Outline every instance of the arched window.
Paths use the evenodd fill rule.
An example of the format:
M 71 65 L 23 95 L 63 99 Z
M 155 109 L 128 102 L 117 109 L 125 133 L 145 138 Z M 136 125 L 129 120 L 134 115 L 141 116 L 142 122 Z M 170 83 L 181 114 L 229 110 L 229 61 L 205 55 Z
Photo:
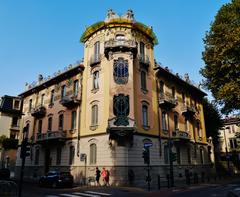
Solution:
M 142 123 L 144 127 L 148 127 L 148 106 L 146 105 L 142 105 Z
M 76 96 L 78 95 L 79 83 L 79 81 L 77 80 L 74 81 L 73 91 L 73 95 Z
M 129 124 L 128 118 L 127 117 L 129 114 L 129 109 L 130 111 L 129 104 L 129 96 L 124 96 L 124 94 L 120 94 L 117 96 L 115 95 L 113 99 L 113 112 L 116 117 L 116 121 L 113 123 L 118 126 L 120 125 L 124 125 L 125 126 Z
M 162 96 L 164 93 L 164 82 L 162 81 L 160 81 L 159 86 L 160 84 L 159 91 Z
M 93 105 L 92 108 L 91 123 L 92 126 L 96 126 L 98 123 L 98 105 Z
M 189 122 L 187 118 L 185 118 L 185 131 L 188 132 L 189 130 Z
M 168 130 L 168 117 L 166 112 L 164 112 L 166 111 L 162 112 L 162 129 L 166 131 Z
M 93 89 L 99 89 L 99 71 L 95 71 L 93 74 Z
M 59 130 L 63 130 L 64 122 L 64 116 L 65 115 L 61 114 L 59 116 L 59 126 L 58 124 Z
M 52 131 L 52 117 L 49 117 L 48 120 L 48 131 Z
M 45 94 L 42 94 L 41 97 L 41 101 L 40 105 L 43 106 L 44 104 L 44 100 Z
M 140 42 L 140 56 L 144 58 L 145 56 L 145 44 L 142 42 Z
M 51 92 L 50 103 L 51 106 L 54 102 L 54 88 Z
M 148 89 L 147 88 L 147 83 L 146 76 L 146 72 L 145 71 L 141 71 L 141 88 L 144 90 Z
M 100 43 L 98 40 L 94 45 L 94 60 L 97 61 L 100 59 Z
M 61 88 L 61 99 L 63 99 L 66 95 L 66 86 L 64 84 Z
M 114 79 L 117 84 L 126 84 L 128 81 L 129 72 L 128 71 L 128 61 L 123 59 L 124 58 L 117 58 L 119 59 L 114 61 L 113 72 Z
M 34 163 L 35 165 L 39 165 L 39 148 L 36 148 L 35 151 L 35 159 Z
M 197 133 L 199 137 L 202 137 L 202 133 L 200 125 L 200 121 L 197 121 L 196 123 L 196 127 Z
M 115 40 L 122 41 L 120 40 L 125 40 L 125 36 L 122 34 L 117 34 L 115 38 L 117 39 Z
M 97 158 L 97 149 L 96 144 L 91 144 L 90 147 L 90 164 L 96 164 Z
M 179 129 L 178 120 L 178 114 L 176 113 L 174 113 L 174 129 L 175 131 Z
M 41 118 L 38 122 L 38 133 L 42 133 L 42 121 Z
M 69 165 L 72 165 L 74 162 L 75 151 L 75 147 L 74 146 L 70 146 L 69 149 Z
M 71 125 L 71 129 L 76 129 L 76 111 L 72 111 L 72 116 Z
M 32 108 L 32 99 L 30 99 L 29 102 L 29 112 L 31 112 Z

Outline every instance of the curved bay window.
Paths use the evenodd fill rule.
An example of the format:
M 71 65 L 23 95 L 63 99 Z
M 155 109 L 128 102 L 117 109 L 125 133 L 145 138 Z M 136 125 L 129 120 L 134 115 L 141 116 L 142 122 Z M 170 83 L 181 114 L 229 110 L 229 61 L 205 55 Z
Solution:
M 117 58 L 119 59 L 114 61 L 113 70 L 114 81 L 118 84 L 126 84 L 128 81 L 129 72 L 128 71 L 128 61 L 123 59 L 124 58 Z
M 129 124 L 127 116 L 129 115 L 129 96 L 125 96 L 122 94 L 117 95 L 119 96 L 114 96 L 113 101 L 113 112 L 116 117 L 116 121 L 113 123 L 118 126 L 121 125 L 127 126 Z

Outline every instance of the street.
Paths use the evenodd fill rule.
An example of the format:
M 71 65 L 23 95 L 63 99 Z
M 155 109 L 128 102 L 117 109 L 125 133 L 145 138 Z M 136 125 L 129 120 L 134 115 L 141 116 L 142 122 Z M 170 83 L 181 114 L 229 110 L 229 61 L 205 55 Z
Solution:
M 27 183 L 24 184 L 22 197 L 33 197 L 31 196 L 38 197 L 81 197 L 85 196 L 92 197 L 105 197 L 109 196 L 116 197 L 140 197 L 138 196 L 147 197 L 153 197 L 158 196 L 165 197 L 193 197 L 191 196 L 198 197 L 226 197 L 228 192 L 231 190 L 236 190 L 240 189 L 239 181 L 223 184 L 204 184 L 187 187 L 170 189 L 164 188 L 158 192 L 158 190 L 149 192 L 146 190 L 140 188 L 122 187 L 78 187 L 61 189 L 43 188 L 39 187 L 38 185 Z

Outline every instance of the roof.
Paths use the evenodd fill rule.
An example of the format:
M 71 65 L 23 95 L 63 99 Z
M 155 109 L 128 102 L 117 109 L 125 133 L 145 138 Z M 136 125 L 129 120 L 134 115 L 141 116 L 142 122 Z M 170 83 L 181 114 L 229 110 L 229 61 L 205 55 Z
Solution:
M 32 85 L 34 86 L 29 86 L 29 89 L 18 95 L 21 97 L 25 97 L 32 94 L 33 93 L 37 91 L 39 91 L 56 83 L 56 82 L 64 80 L 68 78 L 69 77 L 76 75 L 78 73 L 79 73 L 84 70 L 84 65 L 82 64 L 78 64 L 77 66 L 71 67 L 67 70 L 63 72 L 56 74 L 57 75 L 51 78 L 46 79 L 37 84 Z
M 173 74 L 167 67 L 163 68 L 158 63 L 154 69 L 155 71 L 156 69 L 156 75 L 157 77 L 162 76 L 164 76 L 174 81 L 182 86 L 184 86 L 191 90 L 189 91 L 192 92 L 193 92 L 199 96 L 203 97 L 207 95 L 206 93 L 202 91 L 199 87 L 195 87 L 197 86 L 192 84 L 194 83 L 192 82 L 188 79 L 189 80 L 184 80 L 177 74 Z
M 240 117 L 228 117 L 223 120 L 224 121 L 224 125 L 238 124 L 240 124 Z
M 2 98 L 1 96 L 0 105 L 0 112 L 11 113 L 18 115 L 22 114 L 21 113 L 21 108 L 19 105 L 20 109 L 18 110 L 19 109 L 14 109 L 13 105 L 13 101 L 14 99 L 21 100 L 21 98 L 20 97 L 5 95 Z
M 80 39 L 80 42 L 85 42 L 95 33 L 100 30 L 109 28 L 118 27 L 123 27 L 135 29 L 146 35 L 152 42 L 155 45 L 159 44 L 156 36 L 151 27 L 149 27 L 139 22 L 134 21 L 119 17 L 120 18 L 115 18 L 108 21 L 102 21 L 95 23 L 92 25 L 86 28 L 85 32 L 82 35 Z

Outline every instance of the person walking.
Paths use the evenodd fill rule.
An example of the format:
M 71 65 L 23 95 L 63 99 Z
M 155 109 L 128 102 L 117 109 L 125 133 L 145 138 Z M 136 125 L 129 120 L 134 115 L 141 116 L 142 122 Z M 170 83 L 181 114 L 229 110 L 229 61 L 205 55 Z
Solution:
M 101 175 L 101 171 L 97 168 L 99 167 L 96 167 L 96 178 L 97 186 L 100 186 L 99 180 Z
M 107 170 L 106 172 L 105 168 L 103 168 L 101 174 L 101 175 L 103 178 L 104 186 L 106 186 L 107 182 L 106 183 Z
M 109 178 L 110 174 L 108 170 L 106 170 L 106 175 L 105 179 L 106 183 L 106 186 L 110 186 L 109 182 Z

